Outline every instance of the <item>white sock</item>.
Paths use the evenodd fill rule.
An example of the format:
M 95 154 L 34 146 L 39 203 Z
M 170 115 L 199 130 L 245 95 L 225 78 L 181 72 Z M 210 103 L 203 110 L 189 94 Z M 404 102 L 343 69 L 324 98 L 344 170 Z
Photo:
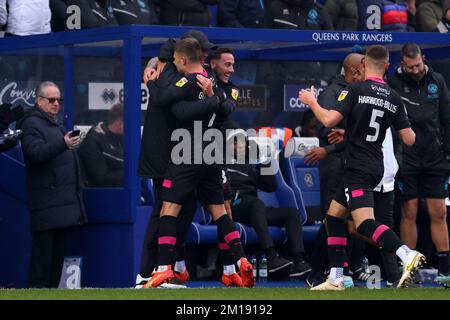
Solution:
M 329 279 L 330 279 L 336 284 L 342 282 L 343 282 L 343 274 L 344 268 L 334 267 L 332 268 L 330 268 L 330 270 Z
M 410 254 L 412 250 L 407 246 L 406 245 L 402 245 L 398 250 L 397 248 L 396 254 L 401 260 L 404 264 L 406 264 L 408 259 L 408 255 Z
M 170 266 L 166 265 L 161 265 L 159 266 L 158 267 L 157 272 L 163 272 L 169 269 L 167 268 Z
M 175 262 L 174 271 L 180 273 L 184 272 L 186 268 L 186 265 L 184 260 L 180 260 L 182 261 L 177 261 Z
M 223 268 L 223 273 L 228 276 L 233 274 L 236 273 L 236 269 L 234 264 L 232 265 L 224 265 Z

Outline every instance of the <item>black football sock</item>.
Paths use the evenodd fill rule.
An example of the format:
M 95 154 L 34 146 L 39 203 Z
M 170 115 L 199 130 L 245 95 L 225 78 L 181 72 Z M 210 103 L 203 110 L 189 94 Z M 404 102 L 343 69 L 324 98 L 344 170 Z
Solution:
M 161 266 L 167 265 L 171 265 L 174 253 L 174 249 L 176 244 L 176 229 L 177 217 L 166 215 L 160 218 L 159 232 L 158 241 L 158 265 Z
M 240 235 L 236 228 L 235 224 L 232 221 L 227 214 L 225 214 L 215 221 L 220 233 L 225 241 L 233 252 L 236 259 L 239 259 L 245 256 L 241 241 Z
M 437 252 L 438 262 L 438 268 L 439 274 L 445 275 L 446 276 L 450 274 L 449 261 L 449 251 L 445 251 L 447 252 Z
M 376 221 L 372 219 L 367 219 L 360 224 L 357 230 L 360 234 L 368 238 L 373 240 L 378 246 L 378 247 L 382 248 L 388 252 L 396 252 L 403 244 L 399 237 L 387 226 Z
M 328 237 L 327 238 L 327 246 L 328 250 L 329 264 L 330 268 L 344 268 L 344 264 L 346 261 L 346 250 L 345 250 L 347 243 L 345 221 L 345 219 L 333 217 L 334 216 L 326 215 L 326 224 Z

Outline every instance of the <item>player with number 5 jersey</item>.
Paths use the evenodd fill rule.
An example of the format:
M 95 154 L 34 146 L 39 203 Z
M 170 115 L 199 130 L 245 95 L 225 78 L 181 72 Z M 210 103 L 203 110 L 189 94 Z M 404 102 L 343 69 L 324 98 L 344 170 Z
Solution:
M 344 153 L 344 170 L 342 179 L 327 213 L 326 217 L 328 253 L 330 265 L 330 275 L 325 282 L 310 289 L 313 290 L 344 290 L 343 281 L 343 273 L 345 258 L 346 239 L 345 218 L 351 212 L 357 230 L 369 243 L 374 244 L 389 252 L 395 252 L 403 263 L 403 273 L 397 287 L 405 287 L 409 285 L 420 267 L 424 264 L 425 258 L 422 254 L 407 247 L 389 227 L 374 220 L 374 209 L 373 190 L 382 179 L 384 170 L 382 146 L 387 130 L 392 124 L 398 132 L 404 144 L 413 145 L 415 141 L 415 134 L 412 130 L 401 98 L 388 86 L 384 83 L 383 76 L 389 66 L 389 54 L 387 48 L 381 45 L 373 45 L 368 48 L 362 62 L 365 68 L 365 81 L 349 85 L 340 94 L 336 105 L 329 110 L 321 107 L 316 100 L 313 86 L 310 91 L 302 89 L 299 93 L 299 97 L 302 102 L 309 105 L 317 118 L 325 127 L 332 127 L 346 118 L 346 128 L 345 139 L 347 143 Z
M 379 182 L 383 175 L 383 156 L 381 148 L 385 137 L 386 131 L 392 124 L 397 131 L 404 129 L 410 128 L 410 123 L 407 117 L 404 105 L 399 95 L 385 84 L 382 78 L 374 76 L 368 76 L 364 81 L 352 83 L 341 92 L 333 109 L 339 112 L 349 123 L 346 128 L 345 139 L 348 143 L 344 153 L 344 165 L 347 170 L 355 171 L 357 173 L 373 175 L 379 181 L 374 181 L 375 187 Z

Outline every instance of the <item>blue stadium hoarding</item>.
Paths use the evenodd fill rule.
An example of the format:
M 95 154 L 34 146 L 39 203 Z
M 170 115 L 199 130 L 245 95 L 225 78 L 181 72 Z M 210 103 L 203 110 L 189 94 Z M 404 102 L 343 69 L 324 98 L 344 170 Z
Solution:
M 326 87 L 312 83 L 304 83 L 296 85 L 288 84 L 290 85 L 284 85 L 284 112 L 304 112 L 310 109 L 309 105 L 302 103 L 298 97 L 299 90 L 304 89 L 310 88 L 311 85 L 314 85 L 316 92 L 316 96 L 317 98 Z

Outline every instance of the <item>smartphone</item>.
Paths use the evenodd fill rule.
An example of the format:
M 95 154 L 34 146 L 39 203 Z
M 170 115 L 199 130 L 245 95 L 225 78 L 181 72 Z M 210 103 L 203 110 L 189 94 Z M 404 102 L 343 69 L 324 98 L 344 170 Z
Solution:
M 77 136 L 81 135 L 80 134 L 80 130 L 73 130 L 69 135 L 70 138 Z

